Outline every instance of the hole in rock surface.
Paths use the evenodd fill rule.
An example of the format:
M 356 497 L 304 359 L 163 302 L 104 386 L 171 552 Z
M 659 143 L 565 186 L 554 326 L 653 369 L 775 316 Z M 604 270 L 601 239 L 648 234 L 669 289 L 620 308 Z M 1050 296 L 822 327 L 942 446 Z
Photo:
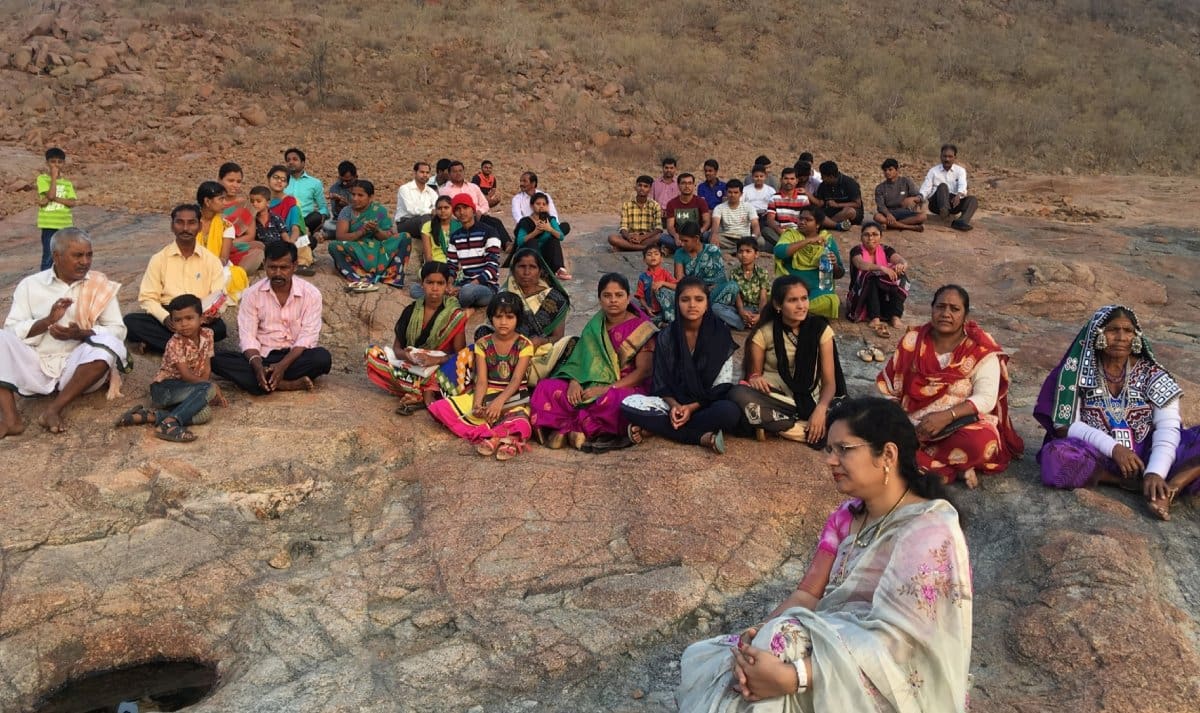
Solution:
M 161 711 L 177 711 L 201 701 L 214 687 L 217 682 L 216 665 L 197 661 L 176 661 L 150 662 L 112 670 L 93 673 L 69 681 L 43 699 L 34 709 L 38 713 L 116 713 L 123 702 L 135 703 L 138 713 Z M 131 706 L 123 706 L 122 710 L 136 710 Z

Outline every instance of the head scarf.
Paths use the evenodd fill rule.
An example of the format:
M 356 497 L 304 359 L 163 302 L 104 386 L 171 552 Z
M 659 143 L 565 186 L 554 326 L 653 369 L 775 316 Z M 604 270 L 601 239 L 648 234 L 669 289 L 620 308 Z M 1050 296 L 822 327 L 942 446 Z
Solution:
M 683 404 L 694 403 L 708 404 L 722 397 L 731 385 L 724 385 L 714 388 L 714 384 L 722 368 L 737 348 L 728 326 L 714 315 L 710 304 L 702 316 L 694 350 L 689 351 L 682 321 L 679 317 L 658 333 L 652 375 L 652 394 L 662 397 L 670 396 Z
M 1105 324 L 1118 309 L 1123 309 L 1132 316 L 1137 339 L 1141 341 L 1141 349 L 1137 356 L 1159 368 L 1146 389 L 1145 397 L 1155 408 L 1165 406 L 1182 393 L 1182 389 L 1158 363 L 1148 340 L 1144 337 L 1136 313 L 1123 305 L 1112 304 L 1100 308 L 1077 335 L 1057 368 L 1057 376 L 1052 372 L 1043 388 L 1035 412 L 1036 419 L 1052 433 L 1059 428 L 1068 428 L 1075 419 L 1079 399 L 1089 392 L 1103 386 L 1096 344 Z M 1054 388 L 1053 392 L 1047 394 L 1047 388 Z

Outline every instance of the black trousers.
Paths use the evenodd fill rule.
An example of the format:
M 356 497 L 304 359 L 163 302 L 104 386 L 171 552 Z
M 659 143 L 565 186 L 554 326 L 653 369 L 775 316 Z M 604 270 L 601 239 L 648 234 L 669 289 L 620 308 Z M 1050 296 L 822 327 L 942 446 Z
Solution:
M 732 401 L 723 399 L 714 402 L 696 411 L 680 429 L 672 428 L 669 412 L 636 409 L 622 404 L 620 408 L 623 415 L 633 424 L 645 430 L 677 442 L 695 445 L 700 445 L 702 436 L 706 433 L 714 433 L 721 431 L 728 433 L 732 432 L 738 424 L 741 414 L 739 406 Z
M 229 380 L 243 390 L 252 394 L 261 395 L 266 393 L 259 384 L 249 360 L 241 352 L 218 351 L 211 360 L 212 372 Z M 307 377 L 315 379 L 330 372 L 332 364 L 331 354 L 325 348 L 315 347 L 306 349 L 288 368 L 283 375 L 284 379 L 295 380 Z M 278 363 L 289 353 L 290 349 L 277 349 L 263 356 L 264 366 Z
M 131 342 L 140 342 L 145 344 L 149 350 L 161 353 L 174 333 L 150 314 L 141 312 L 127 314 L 122 318 L 127 329 L 127 340 Z M 205 325 L 213 331 L 215 342 L 219 342 L 227 337 L 227 328 L 222 319 L 218 318 L 210 324 Z
M 972 218 L 978 207 L 978 201 L 975 196 L 969 195 L 961 199 L 956 207 L 950 207 L 950 197 L 947 184 L 941 183 L 929 201 L 929 210 L 934 213 L 940 213 L 941 207 L 945 205 L 950 214 L 960 214 L 956 221 L 966 225 L 970 225 Z
M 867 314 L 867 320 L 877 318 L 889 323 L 891 319 L 903 316 L 905 296 L 894 290 L 882 290 L 877 279 L 867 279 L 863 287 L 862 297 Z
M 315 247 L 318 241 L 318 238 L 323 236 L 323 226 L 325 222 L 325 218 L 323 214 L 318 211 L 314 211 L 306 215 L 303 219 L 308 231 L 311 247 Z

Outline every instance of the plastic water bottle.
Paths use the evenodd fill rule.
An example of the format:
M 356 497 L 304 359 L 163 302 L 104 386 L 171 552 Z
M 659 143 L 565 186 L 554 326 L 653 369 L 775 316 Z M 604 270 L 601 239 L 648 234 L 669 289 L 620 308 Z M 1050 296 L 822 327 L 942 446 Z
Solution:
M 833 288 L 833 257 L 831 252 L 827 250 L 822 255 L 819 262 L 819 289 L 825 291 L 831 291 Z

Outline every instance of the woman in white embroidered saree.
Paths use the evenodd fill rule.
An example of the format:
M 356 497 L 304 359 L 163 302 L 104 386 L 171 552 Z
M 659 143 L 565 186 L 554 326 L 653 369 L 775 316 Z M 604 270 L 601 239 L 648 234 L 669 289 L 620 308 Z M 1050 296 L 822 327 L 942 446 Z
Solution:
M 957 511 L 945 498 L 941 479 L 917 470 L 917 436 L 903 409 L 888 400 L 869 398 L 843 401 L 830 410 L 827 460 L 836 489 L 851 498 L 829 517 L 808 572 L 795 591 L 761 623 L 736 634 L 695 643 L 683 653 L 678 703 L 681 713 L 807 713 L 836 711 L 913 713 L 967 710 L 972 620 L 970 562 Z

